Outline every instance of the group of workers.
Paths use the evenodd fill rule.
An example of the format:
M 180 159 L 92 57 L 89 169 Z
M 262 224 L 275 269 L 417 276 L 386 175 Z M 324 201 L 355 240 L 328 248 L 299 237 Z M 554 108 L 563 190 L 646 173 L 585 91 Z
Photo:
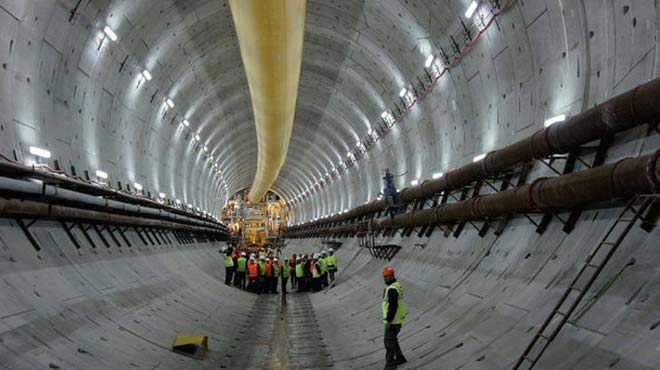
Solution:
M 287 294 L 287 285 L 289 278 L 291 282 L 291 287 L 299 292 L 312 291 L 319 291 L 334 281 L 338 266 L 337 259 L 333 249 L 314 254 L 305 253 L 298 256 L 294 254 L 290 259 L 280 259 L 270 251 L 264 248 L 260 249 L 257 254 L 237 251 L 231 245 L 224 250 L 225 285 L 233 285 L 241 289 L 259 294 L 266 293 L 277 293 L 278 284 L 281 279 L 281 290 L 283 294 Z
M 291 279 L 291 288 L 300 292 L 321 290 L 335 280 L 335 275 L 338 270 L 337 259 L 333 249 L 314 254 L 307 253 L 300 255 L 293 254 L 292 258 L 280 260 L 271 252 L 261 248 L 258 254 L 241 252 L 231 246 L 224 250 L 226 274 L 225 283 L 229 285 L 233 285 L 241 289 L 257 293 L 276 293 L 280 279 L 282 294 L 287 294 L 287 282 Z M 386 266 L 383 270 L 382 274 L 386 287 L 383 292 L 382 313 L 382 319 L 385 326 L 384 337 L 384 344 L 386 352 L 386 363 L 385 370 L 394 370 L 397 366 L 407 362 L 398 343 L 398 338 L 406 313 L 403 289 L 395 277 L 393 267 Z

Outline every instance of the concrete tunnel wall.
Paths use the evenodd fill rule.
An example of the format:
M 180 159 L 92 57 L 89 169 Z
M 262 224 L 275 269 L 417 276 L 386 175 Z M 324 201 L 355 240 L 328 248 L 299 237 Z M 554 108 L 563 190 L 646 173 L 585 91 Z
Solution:
M 83 1 L 73 22 L 68 22 L 72 2 L 0 0 L 0 153 L 29 161 L 28 145 L 47 146 L 63 167 L 110 172 L 112 183 L 142 183 L 146 189 L 218 212 L 227 194 L 251 184 L 256 155 L 248 91 L 228 9 L 224 1 Z M 39 221 L 34 227 L 43 249 L 37 253 L 11 219 L 0 221 L 0 369 L 130 369 L 231 368 L 236 337 L 255 319 L 255 297 L 224 287 L 222 265 L 216 245 L 143 246 L 137 235 L 128 232 L 134 247 L 84 246 L 77 251 L 57 224 Z M 658 40 L 660 13 L 654 0 L 561 2 L 560 1 L 516 1 L 468 54 L 408 116 L 355 167 L 293 209 L 297 222 L 349 208 L 375 198 L 381 187 L 382 168 L 410 174 L 400 179 L 400 187 L 472 160 L 473 156 L 509 143 L 540 128 L 545 118 L 560 113 L 573 114 L 659 75 Z M 428 240 L 394 238 L 380 241 L 404 246 L 392 262 L 406 289 L 410 316 L 402 334 L 402 345 L 411 360 L 408 369 L 508 369 L 522 350 L 588 251 L 614 219 L 615 209 L 585 212 L 576 230 L 566 236 L 555 221 L 541 237 L 525 219 L 515 219 L 502 236 L 480 238 L 468 225 L 459 239 L 445 238 L 437 232 Z M 334 166 L 398 96 L 398 90 L 421 73 L 426 56 L 447 45 L 447 34 L 454 32 L 469 1 L 342 1 L 310 0 L 300 95 L 289 159 L 274 187 L 290 200 Z M 659 367 L 657 230 L 650 235 L 634 231 L 592 291 L 599 293 L 579 315 L 576 325 L 567 326 L 540 362 L 543 369 L 655 369 Z M 355 240 L 345 240 L 339 255 L 341 272 L 336 288 L 310 297 L 336 369 L 374 369 L 382 367 L 380 308 L 382 283 L 379 272 L 384 263 L 360 253 Z M 196 362 L 168 351 L 175 334 L 194 331 L 210 334 L 210 361 Z M 606 161 L 656 150 L 659 139 L 641 128 L 619 136 Z M 212 175 L 200 144 L 189 144 L 195 132 L 214 153 L 223 176 Z M 319 248 L 318 240 L 290 241 L 286 253 Z M 118 42 L 101 41 L 106 23 L 119 34 Z M 155 78 L 147 83 L 139 73 L 147 67 Z M 264 362 L 268 349 L 260 345 L 257 362 Z M 164 109 L 167 96 L 175 99 L 175 109 Z M 536 166 L 534 177 L 548 170 Z M 182 126 L 183 117 L 190 121 L 191 129 Z

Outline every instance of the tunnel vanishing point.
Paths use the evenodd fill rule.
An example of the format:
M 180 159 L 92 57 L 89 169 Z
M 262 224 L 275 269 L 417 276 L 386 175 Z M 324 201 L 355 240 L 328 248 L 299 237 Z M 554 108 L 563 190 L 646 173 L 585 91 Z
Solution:
M 660 165 L 660 10 L 655 0 L 0 0 L 0 370 L 358 369 L 496 370 L 655 370 L 660 369 Z M 386 358 L 400 311 L 387 318 L 392 302 L 406 302 L 398 342 L 405 357 Z M 391 270 L 401 287 L 394 301 L 388 301 L 392 283 Z M 336 267 L 326 287 L 322 283 L 327 266 Z M 244 290 L 239 277 L 242 263 L 248 287 Z

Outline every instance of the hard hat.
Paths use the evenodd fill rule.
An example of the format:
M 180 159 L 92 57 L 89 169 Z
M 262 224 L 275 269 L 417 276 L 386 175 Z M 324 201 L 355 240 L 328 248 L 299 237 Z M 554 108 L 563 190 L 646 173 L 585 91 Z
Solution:
M 302 261 L 302 258 L 298 257 L 296 261 L 298 262 Z
M 389 266 L 385 266 L 382 273 L 383 277 L 392 276 L 394 275 L 394 270 L 393 268 Z
M 255 260 L 255 257 L 254 256 L 250 256 L 250 260 L 253 261 Z
M 259 260 L 264 261 L 266 259 L 265 256 L 261 256 L 260 255 Z
M 245 257 L 243 256 L 246 256 L 246 254 L 247 253 L 243 252 L 242 251 L 241 256 Z
M 265 259 L 266 261 L 270 261 L 270 258 L 266 257 Z
M 333 248 L 329 248 L 329 252 L 334 252 L 334 249 Z
M 326 255 L 327 253 L 324 249 L 321 253 L 321 255 Z
M 278 258 L 274 258 L 273 260 L 274 262 L 278 262 Z

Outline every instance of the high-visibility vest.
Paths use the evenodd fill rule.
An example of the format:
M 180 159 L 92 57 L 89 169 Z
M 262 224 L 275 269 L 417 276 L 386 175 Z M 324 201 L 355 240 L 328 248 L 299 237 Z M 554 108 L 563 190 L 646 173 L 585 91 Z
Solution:
M 326 259 L 328 267 L 337 267 L 337 259 L 336 255 L 332 254 L 334 255 L 329 255 Z
M 290 270 L 288 269 L 286 265 L 282 265 L 281 268 L 282 278 L 285 279 L 289 278 L 290 274 Z
M 327 263 L 326 258 L 320 258 L 319 260 L 320 268 L 321 266 L 321 271 L 322 273 L 326 273 L 328 269 L 328 267 Z
M 391 323 L 394 324 L 401 324 L 404 322 L 405 314 L 405 304 L 403 291 L 400 283 L 397 281 L 388 286 L 384 291 L 382 309 L 382 315 L 384 323 L 387 323 L 386 319 L 388 311 L 389 304 L 388 299 L 388 294 L 390 289 L 395 289 L 398 294 L 398 307 L 396 312 L 394 318 Z
M 312 278 L 318 278 L 321 276 L 319 272 L 318 272 L 316 268 L 317 264 L 320 268 L 320 266 L 319 262 L 315 262 L 315 263 L 309 265 L 312 267 L 310 267 L 312 275 Z
M 261 251 L 259 251 L 259 255 L 261 258 L 261 256 L 265 257 L 266 256 L 266 252 L 263 250 Z
M 264 263 L 265 269 L 265 273 L 267 277 L 271 277 L 272 275 L 272 263 L 269 261 L 268 261 Z
M 251 278 L 257 278 L 258 276 L 258 266 L 254 263 L 249 263 L 247 267 L 248 267 L 248 277 Z
M 304 274 L 303 268 L 303 264 L 302 263 L 295 265 L 295 273 L 297 278 L 302 278 Z
M 258 272 L 259 276 L 264 276 L 265 274 L 265 268 L 263 260 L 258 262 L 258 268 L 259 266 Z
M 289 269 L 292 271 L 294 271 L 296 267 L 296 262 L 294 258 L 290 258 L 289 263 Z
M 233 259 L 232 259 L 230 255 L 225 255 L 225 258 L 224 263 L 225 267 L 233 267 L 234 265 Z
M 239 257 L 237 261 L 237 271 L 241 272 L 245 272 L 246 270 L 247 259 L 244 257 Z

